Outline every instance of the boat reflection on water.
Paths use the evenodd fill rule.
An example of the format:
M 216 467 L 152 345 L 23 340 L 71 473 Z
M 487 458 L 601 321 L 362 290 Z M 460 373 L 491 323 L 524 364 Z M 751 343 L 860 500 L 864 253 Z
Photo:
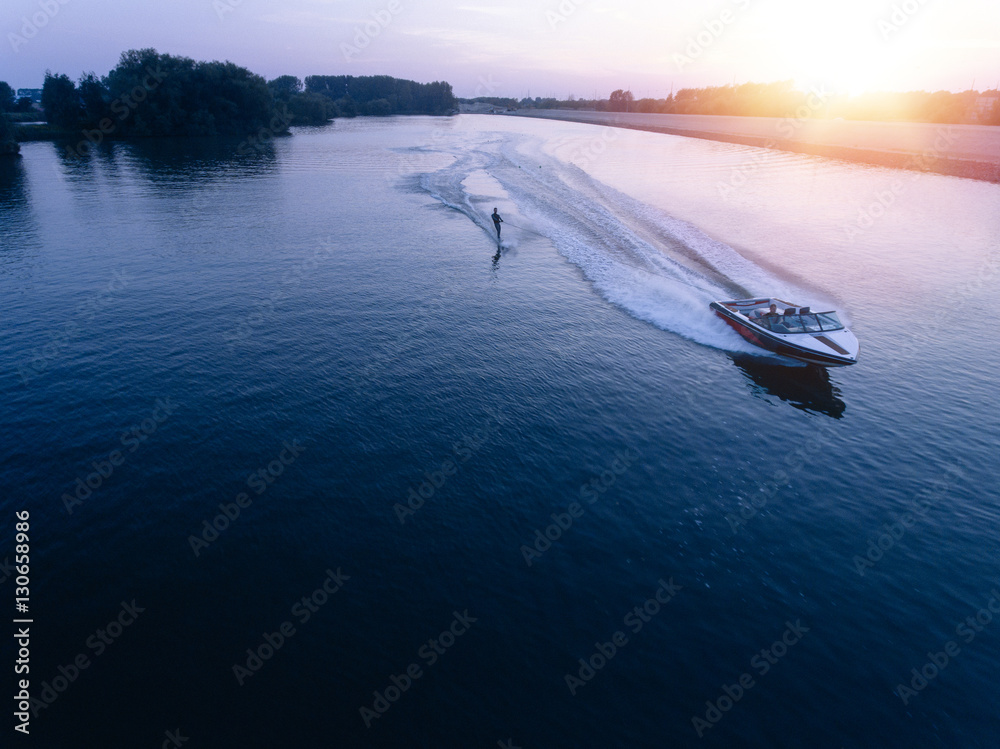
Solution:
M 751 393 L 765 400 L 771 400 L 766 396 L 773 396 L 803 411 L 819 413 L 838 419 L 842 417 L 846 409 L 846 404 L 840 397 L 840 391 L 831 383 L 829 372 L 826 368 L 812 365 L 790 366 L 775 359 L 746 354 L 728 353 L 729 357 L 748 379 Z

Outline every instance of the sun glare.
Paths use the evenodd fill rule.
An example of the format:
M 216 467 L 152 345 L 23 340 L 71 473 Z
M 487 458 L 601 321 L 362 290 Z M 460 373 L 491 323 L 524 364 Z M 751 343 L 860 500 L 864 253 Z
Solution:
M 878 35 L 878 21 L 869 3 L 847 2 L 836 13 L 824 4 L 809 4 L 785 5 L 785 10 L 769 16 L 767 20 L 772 23 L 771 34 L 775 39 L 774 52 L 780 66 L 789 72 L 801 89 L 823 84 L 832 94 L 855 95 L 885 88 L 887 72 L 892 70 L 894 52 L 893 45 L 885 43 Z
M 827 64 L 801 65 L 795 79 L 796 87 L 804 91 L 821 87 L 831 95 L 853 97 L 884 88 L 880 72 L 863 63 L 847 64 L 843 60 Z

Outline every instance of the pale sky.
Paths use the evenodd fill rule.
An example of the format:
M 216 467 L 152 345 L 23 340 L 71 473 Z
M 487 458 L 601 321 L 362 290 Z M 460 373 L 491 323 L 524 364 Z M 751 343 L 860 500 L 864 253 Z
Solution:
M 384 74 L 421 81 L 447 80 L 458 96 L 606 97 L 615 88 L 630 88 L 636 97 L 665 97 L 671 88 L 794 79 L 802 88 L 821 85 L 832 91 L 943 89 L 994 88 L 1000 80 L 1000 0 L 638 0 L 504 0 L 491 4 L 460 0 L 4 0 L 0 16 L 0 78 L 15 87 L 40 87 L 46 69 L 78 79 L 84 71 L 107 74 L 123 50 L 146 47 L 199 60 L 230 60 L 270 79 L 281 75 Z

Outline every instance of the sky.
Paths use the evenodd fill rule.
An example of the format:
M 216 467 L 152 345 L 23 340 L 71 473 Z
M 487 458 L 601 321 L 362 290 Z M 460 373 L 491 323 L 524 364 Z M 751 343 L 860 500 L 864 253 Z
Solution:
M 84 72 L 108 73 L 126 49 L 153 47 L 160 52 L 203 60 L 229 60 L 269 79 L 282 75 L 384 74 L 421 81 L 448 80 L 457 96 L 606 98 L 613 89 L 630 89 L 636 98 L 667 96 L 673 88 L 793 80 L 800 88 L 821 87 L 831 92 L 992 89 L 1000 82 L 1000 0 L 614 0 L 504 0 L 491 4 L 462 0 L 3 0 L 0 19 L 0 78 L 16 88 L 41 86 L 46 69 L 78 79 Z

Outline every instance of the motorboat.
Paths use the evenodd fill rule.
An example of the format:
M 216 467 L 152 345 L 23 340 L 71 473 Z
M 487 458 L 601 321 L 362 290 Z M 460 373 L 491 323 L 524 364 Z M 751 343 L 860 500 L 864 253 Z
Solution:
M 801 307 L 777 298 L 756 298 L 750 299 L 711 302 L 711 308 L 742 336 L 753 344 L 783 356 L 826 367 L 851 365 L 857 362 L 860 346 L 854 334 L 844 326 L 835 311 L 814 312 L 808 307 Z

